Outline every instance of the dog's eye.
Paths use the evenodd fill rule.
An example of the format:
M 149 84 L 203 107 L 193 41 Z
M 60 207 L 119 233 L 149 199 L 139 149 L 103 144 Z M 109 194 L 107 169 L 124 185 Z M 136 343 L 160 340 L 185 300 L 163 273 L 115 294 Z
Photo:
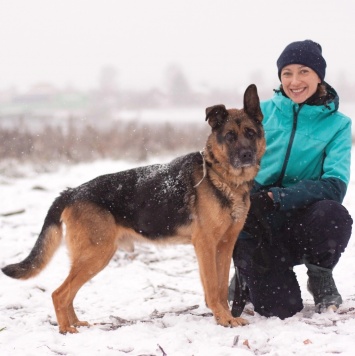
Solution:
M 249 128 L 246 128 L 245 131 L 245 137 L 249 139 L 253 139 L 256 135 L 256 132 L 253 130 Z
M 225 137 L 226 141 L 230 142 L 231 143 L 236 141 L 237 139 L 237 135 L 234 131 L 230 131 L 226 133 Z

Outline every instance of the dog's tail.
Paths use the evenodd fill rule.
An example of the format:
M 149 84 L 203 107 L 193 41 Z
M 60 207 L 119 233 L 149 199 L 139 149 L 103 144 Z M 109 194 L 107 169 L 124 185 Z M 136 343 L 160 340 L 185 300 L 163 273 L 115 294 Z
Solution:
M 10 277 L 18 279 L 27 279 L 35 276 L 43 270 L 49 262 L 60 245 L 62 238 L 62 234 L 61 215 L 64 209 L 68 204 L 72 190 L 68 189 L 57 198 L 55 200 L 50 208 L 44 221 L 43 227 L 33 248 L 29 255 L 22 262 L 6 266 L 2 269 L 3 273 Z

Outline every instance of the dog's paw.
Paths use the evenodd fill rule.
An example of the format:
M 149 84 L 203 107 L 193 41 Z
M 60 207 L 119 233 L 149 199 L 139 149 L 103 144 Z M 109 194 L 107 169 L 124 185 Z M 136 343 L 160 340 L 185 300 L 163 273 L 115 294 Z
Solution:
M 91 325 L 86 321 L 78 321 L 74 323 L 74 326 L 77 327 L 82 327 L 82 326 L 86 327 L 90 327 Z
M 231 323 L 231 327 L 234 327 L 248 325 L 249 323 L 249 321 L 245 319 L 240 317 L 235 317 L 237 318 L 232 318 L 230 322 Z
M 88 327 L 92 326 L 86 321 L 77 321 L 71 326 L 64 326 L 59 328 L 59 332 L 62 334 L 63 334 L 72 333 L 70 334 L 78 333 L 77 327 L 81 327 L 83 326 Z
M 78 333 L 78 331 L 75 327 L 69 326 L 67 327 L 60 327 L 59 331 L 60 333 L 65 335 L 65 334 L 69 333 L 74 334 L 74 333 Z
M 249 324 L 248 320 L 244 319 L 240 317 L 235 318 L 230 315 L 231 316 L 224 317 L 218 316 L 215 318 L 217 322 L 217 324 L 226 327 L 235 327 L 247 325 Z

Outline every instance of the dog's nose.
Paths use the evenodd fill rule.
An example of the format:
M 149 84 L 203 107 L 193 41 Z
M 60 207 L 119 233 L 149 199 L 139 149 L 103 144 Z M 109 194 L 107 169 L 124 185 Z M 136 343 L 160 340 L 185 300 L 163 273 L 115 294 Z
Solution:
M 242 164 L 249 164 L 253 163 L 254 159 L 254 155 L 252 150 L 248 149 L 241 149 L 239 152 L 239 158 Z

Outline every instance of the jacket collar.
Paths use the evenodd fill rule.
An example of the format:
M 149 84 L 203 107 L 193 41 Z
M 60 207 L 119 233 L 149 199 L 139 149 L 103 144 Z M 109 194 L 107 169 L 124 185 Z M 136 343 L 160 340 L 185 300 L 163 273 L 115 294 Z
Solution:
M 300 106 L 304 107 L 303 112 L 310 110 L 315 113 L 327 112 L 328 113 L 337 111 L 339 106 L 339 97 L 335 89 L 325 82 L 322 83 L 326 91 L 326 94 L 322 96 L 319 95 L 318 91 L 311 97 L 305 102 L 301 104 L 296 104 L 290 99 L 286 95 L 282 88 L 282 85 L 277 89 L 274 90 L 275 93 L 272 99 L 277 107 L 282 111 L 292 110 L 295 106 L 299 107 Z

